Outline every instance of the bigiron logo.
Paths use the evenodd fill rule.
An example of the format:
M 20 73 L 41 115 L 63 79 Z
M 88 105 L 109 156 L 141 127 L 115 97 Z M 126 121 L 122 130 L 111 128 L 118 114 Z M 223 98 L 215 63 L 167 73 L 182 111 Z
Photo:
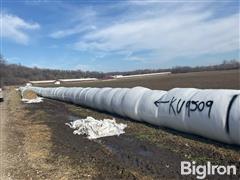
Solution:
M 209 175 L 236 175 L 237 173 L 237 169 L 235 165 L 230 165 L 226 166 L 220 165 L 212 165 L 211 162 L 207 162 L 207 164 L 203 165 L 196 165 L 196 163 L 195 161 L 191 162 L 187 161 L 182 161 L 181 164 L 181 175 L 192 175 L 196 176 L 197 179 L 204 179 Z

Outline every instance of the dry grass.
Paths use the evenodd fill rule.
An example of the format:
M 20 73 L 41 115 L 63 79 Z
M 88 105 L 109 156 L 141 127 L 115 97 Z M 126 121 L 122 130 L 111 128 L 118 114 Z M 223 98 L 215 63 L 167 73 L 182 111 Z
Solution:
M 34 92 L 30 90 L 25 90 L 24 92 L 23 90 L 22 97 L 23 99 L 27 99 L 31 100 L 32 99 L 36 99 L 37 98 L 37 94 Z

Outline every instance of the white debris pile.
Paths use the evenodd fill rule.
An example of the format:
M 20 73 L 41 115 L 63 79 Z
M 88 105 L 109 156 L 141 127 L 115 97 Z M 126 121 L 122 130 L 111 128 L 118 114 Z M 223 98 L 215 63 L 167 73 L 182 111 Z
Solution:
M 43 102 L 43 98 L 42 97 L 38 97 L 34 99 L 28 99 L 22 98 L 21 101 L 28 104 L 37 103 Z
M 127 125 L 121 123 L 119 124 L 116 123 L 115 119 L 111 120 L 112 119 L 97 120 L 92 117 L 89 117 L 89 116 L 85 119 L 79 119 L 69 123 L 66 123 L 70 128 L 75 129 L 73 133 L 74 134 L 83 135 L 87 135 L 87 138 L 90 139 L 96 139 L 102 137 L 118 135 L 125 133 L 124 130 L 127 126 Z

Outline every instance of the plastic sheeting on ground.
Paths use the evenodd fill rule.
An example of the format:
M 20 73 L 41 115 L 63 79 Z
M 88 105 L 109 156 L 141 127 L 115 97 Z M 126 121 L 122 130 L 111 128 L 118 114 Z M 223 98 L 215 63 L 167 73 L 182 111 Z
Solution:
M 75 130 L 74 131 L 73 134 L 84 135 L 86 135 L 88 139 L 95 139 L 103 137 L 119 135 L 125 133 L 124 130 L 127 126 L 127 125 L 120 123 L 121 124 L 117 124 L 115 120 L 106 119 L 102 120 L 97 120 L 92 117 L 88 117 L 85 119 L 81 119 L 73 121 L 74 122 L 66 123 L 66 125 Z
M 34 91 L 40 96 L 63 100 L 64 101 L 71 102 L 96 109 L 101 111 L 105 111 L 127 117 L 139 121 L 143 121 L 152 124 L 166 127 L 189 133 L 198 135 L 230 144 L 236 144 L 240 145 L 240 90 L 206 89 L 205 90 L 192 88 L 175 88 L 168 91 L 154 90 L 142 87 L 126 88 L 51 88 L 27 87 L 31 90 Z
M 21 101 L 28 104 L 37 103 L 43 102 L 43 98 L 42 97 L 38 97 L 34 99 L 21 99 Z

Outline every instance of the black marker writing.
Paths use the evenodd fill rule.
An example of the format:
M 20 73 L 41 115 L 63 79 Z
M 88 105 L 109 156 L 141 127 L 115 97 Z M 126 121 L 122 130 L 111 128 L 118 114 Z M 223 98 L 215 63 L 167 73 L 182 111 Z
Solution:
M 158 108 L 160 104 L 163 104 L 168 105 L 169 113 L 169 114 L 173 113 L 175 115 L 181 113 L 182 110 L 184 106 L 185 105 L 188 117 L 190 117 L 191 113 L 194 112 L 198 111 L 201 112 L 205 109 L 208 108 L 208 115 L 209 119 L 211 117 L 211 113 L 212 107 L 214 102 L 212 100 L 204 101 L 196 101 L 192 100 L 186 101 L 181 99 L 178 99 L 174 97 L 171 98 L 173 99 L 166 101 L 161 101 L 160 99 L 154 102 L 154 103 Z

